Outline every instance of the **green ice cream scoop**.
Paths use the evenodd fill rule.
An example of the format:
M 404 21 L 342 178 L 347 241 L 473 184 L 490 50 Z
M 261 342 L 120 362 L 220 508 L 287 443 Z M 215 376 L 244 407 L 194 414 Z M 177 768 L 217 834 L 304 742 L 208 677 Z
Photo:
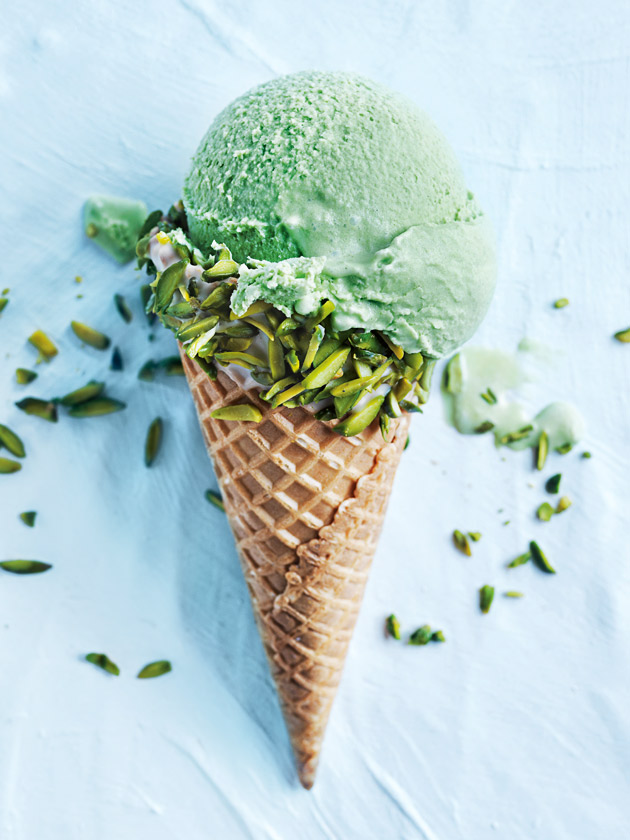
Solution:
M 381 330 L 406 350 L 440 358 L 470 338 L 487 311 L 494 288 L 496 271 L 492 229 L 466 185 L 452 150 L 429 118 L 411 102 L 375 82 L 352 74 L 309 72 L 286 76 L 257 87 L 232 103 L 216 118 L 198 148 L 182 192 L 192 240 L 202 249 L 209 249 L 214 241 L 225 243 L 240 263 L 250 258 L 265 262 L 242 276 L 234 305 L 237 310 L 256 297 L 278 304 L 290 299 L 299 311 L 309 309 L 318 298 L 330 298 L 335 304 L 335 327 Z M 314 258 L 310 271 L 298 257 Z

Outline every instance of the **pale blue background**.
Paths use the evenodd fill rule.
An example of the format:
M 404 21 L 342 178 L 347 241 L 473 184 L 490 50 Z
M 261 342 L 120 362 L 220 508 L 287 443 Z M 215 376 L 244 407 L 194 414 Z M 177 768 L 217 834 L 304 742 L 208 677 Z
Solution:
M 628 524 L 630 349 L 609 339 L 613 331 L 630 325 L 628 214 L 630 183 L 630 7 L 625 0 L 555 0 L 548 3 L 303 0 L 55 3 L 29 0 L 2 8 L 0 26 L 0 211 L 4 233 L 0 287 L 11 286 L 10 303 L 0 319 L 0 418 L 22 434 L 29 452 L 21 474 L 0 478 L 0 557 L 36 557 L 54 563 L 54 571 L 37 578 L 0 577 L 0 837 L 4 840 L 201 840 L 207 838 L 409 838 L 415 840 L 620 840 L 628 836 L 630 765 L 630 588 Z M 81 202 L 93 191 L 125 194 L 164 208 L 177 196 L 191 154 L 213 115 L 238 93 L 277 74 L 311 67 L 362 71 L 403 91 L 428 110 L 448 136 L 497 231 L 501 285 L 476 342 L 512 349 L 524 334 L 550 345 L 554 364 L 527 394 L 535 411 L 554 398 L 575 399 L 588 421 L 591 462 L 574 454 L 553 461 L 575 506 L 546 526 L 532 518 L 545 493 L 527 455 L 495 453 L 488 439 L 464 439 L 446 426 L 438 394 L 414 425 L 330 726 L 318 783 L 310 794 L 296 787 L 290 751 L 226 522 L 202 497 L 214 481 L 183 380 L 139 383 L 135 374 L 144 360 L 173 352 L 168 334 L 149 343 L 132 268 L 118 268 L 83 239 L 80 227 Z M 12 403 L 26 393 L 51 397 L 101 375 L 130 408 L 109 418 L 48 424 L 20 414 Z M 409 630 L 427 621 L 444 629 L 448 643 L 419 650 L 395 645 L 382 638 L 382 618 L 394 609 Z M 14 385 L 13 369 L 35 363 L 26 338 L 36 326 L 50 332 L 62 352 L 26 390 Z M 122 347 L 126 372 L 109 372 L 109 355 L 81 348 L 67 326 L 73 317 L 102 328 Z M 529 567 L 506 573 L 504 565 L 534 537 L 538 538 L 560 573 L 552 579 Z M 145 430 L 157 413 L 165 418 L 165 448 L 150 472 L 141 463 Z M 483 582 L 526 591 L 523 602 L 498 599 L 487 618 L 476 607 L 476 590 Z M 455 527 L 484 532 L 471 560 L 454 553 L 448 537 Z M 133 679 L 140 665 L 163 656 L 174 661 L 174 673 L 151 683 Z M 112 679 L 79 660 L 88 650 L 106 650 L 124 673 Z M 127 327 L 112 306 L 113 292 L 127 293 L 136 317 Z M 38 509 L 37 528 L 28 531 L 16 516 L 24 509 Z M 549 303 L 566 294 L 572 306 L 558 313 Z

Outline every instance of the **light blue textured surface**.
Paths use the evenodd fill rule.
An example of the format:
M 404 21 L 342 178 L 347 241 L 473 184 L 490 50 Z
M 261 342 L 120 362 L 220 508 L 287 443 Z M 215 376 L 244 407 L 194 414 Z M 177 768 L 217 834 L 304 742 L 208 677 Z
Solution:
M 0 212 L 5 235 L 0 287 L 10 286 L 10 303 L 0 318 L 0 419 L 23 435 L 28 453 L 21 474 L 0 477 L 0 556 L 37 557 L 55 566 L 39 578 L 0 578 L 0 837 L 4 840 L 201 840 L 207 838 L 409 838 L 415 840 L 589 840 L 627 837 L 630 766 L 630 556 L 628 526 L 630 348 L 610 341 L 613 331 L 630 325 L 628 275 L 630 9 L 624 0 L 533 3 L 335 2 L 139 2 L 47 3 L 27 0 L 6 14 L 0 33 Z M 403 91 L 426 109 L 453 143 L 469 182 L 496 226 L 499 244 L 499 289 L 477 342 L 511 349 L 524 334 L 555 347 L 556 366 L 528 392 L 535 409 L 555 398 L 576 400 L 587 419 L 593 460 L 555 456 L 545 474 L 561 470 L 574 507 L 547 525 L 535 522 L 533 512 L 545 495 L 527 454 L 495 453 L 488 439 L 463 439 L 445 425 L 438 395 L 414 424 L 330 725 L 316 788 L 309 794 L 296 786 L 290 750 L 226 522 L 202 497 L 214 481 L 183 380 L 139 383 L 135 373 L 146 359 L 172 353 L 172 339 L 158 333 L 153 344 L 140 310 L 134 269 L 117 267 L 82 238 L 81 203 L 90 192 L 128 195 L 165 208 L 177 197 L 190 157 L 212 117 L 234 96 L 273 75 L 308 67 L 357 70 Z M 23 415 L 11 403 L 25 395 L 54 396 L 100 376 L 129 409 L 111 417 L 81 421 L 62 416 L 56 427 Z M 448 643 L 417 649 L 383 640 L 382 618 L 394 609 L 409 630 L 427 621 L 444 629 Z M 13 384 L 15 366 L 33 367 L 36 355 L 25 339 L 38 326 L 57 340 L 61 353 L 26 389 Z M 72 318 L 100 327 L 122 347 L 124 373 L 109 372 L 109 354 L 81 348 L 68 327 Z M 537 537 L 559 571 L 554 579 L 528 567 L 509 572 L 503 567 Z M 141 461 L 146 428 L 156 414 L 165 417 L 165 447 L 151 471 Z M 489 616 L 479 615 L 475 592 L 484 582 L 527 592 L 520 603 L 498 597 Z M 454 552 L 448 537 L 455 527 L 484 532 L 470 560 Z M 117 680 L 80 661 L 88 650 L 106 651 L 124 670 Z M 174 673 L 155 681 L 134 680 L 143 663 L 170 657 Z M 125 326 L 112 305 L 113 292 L 128 294 L 135 320 Z M 27 530 L 16 515 L 27 508 L 39 511 L 36 528 Z M 566 294 L 571 307 L 555 312 L 549 303 Z

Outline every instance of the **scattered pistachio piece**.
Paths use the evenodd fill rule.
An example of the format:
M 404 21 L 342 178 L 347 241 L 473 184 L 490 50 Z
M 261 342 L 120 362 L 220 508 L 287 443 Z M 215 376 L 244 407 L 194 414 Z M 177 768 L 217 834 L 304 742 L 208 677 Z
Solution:
M 114 294 L 114 300 L 116 308 L 121 317 L 126 323 L 130 323 L 133 318 L 133 314 L 125 298 L 122 294 Z
M 250 404 L 242 404 L 238 405 L 231 405 L 216 409 L 209 415 L 214 419 L 237 421 L 247 421 L 259 423 L 262 419 L 262 413 L 258 408 Z
M 619 331 L 614 334 L 614 338 L 618 341 L 622 343 L 630 343 L 630 327 Z
M 16 368 L 16 380 L 19 385 L 23 385 L 28 384 L 37 378 L 37 373 L 28 369 L 22 368 Z
M 485 421 L 474 429 L 475 434 L 482 434 L 491 431 L 495 426 L 494 422 L 489 421 Z
M 477 542 L 481 540 L 482 536 L 483 535 L 479 532 L 468 532 L 468 536 L 475 542 Z
M 23 523 L 29 527 L 34 527 L 37 514 L 37 511 L 27 511 L 19 514 L 19 517 Z
M 516 599 L 524 597 L 524 593 L 523 593 L 519 591 L 512 590 L 508 590 L 503 593 L 505 597 L 512 598 Z
M 541 433 L 538 444 L 536 460 L 536 466 L 538 471 L 542 471 L 547 460 L 549 445 L 549 441 L 548 434 L 544 429 Z
M 555 301 L 553 305 L 554 305 L 554 308 L 559 309 L 563 308 L 569 305 L 569 299 L 567 298 L 560 298 Z
M 492 389 L 489 386 L 485 392 L 480 394 L 481 398 L 490 405 L 495 405 L 498 401 L 496 396 Z
M 223 512 L 225 512 L 225 507 L 221 495 L 215 491 L 208 489 L 204 494 L 207 501 Z
M 21 463 L 8 458 L 0 457 L 0 474 L 11 474 L 20 471 L 22 467 Z
M 592 458 L 592 453 L 589 451 L 584 451 L 581 456 L 584 459 L 588 459 Z
M 9 302 L 8 298 L 0 297 L 0 313 L 2 313 L 4 309 L 5 309 Z
M 105 415 L 120 411 L 126 408 L 126 403 L 117 400 L 105 397 L 99 397 L 71 407 L 68 413 L 70 417 L 81 418 L 87 418 Z
M 90 653 L 85 656 L 86 661 L 87 661 L 108 673 L 115 676 L 119 676 L 120 670 L 118 666 L 104 653 Z
M 504 435 L 500 438 L 499 443 L 504 445 L 516 442 L 523 439 L 528 436 L 531 431 L 533 431 L 533 427 L 531 424 L 525 426 L 518 430 Z
M 167 660 L 162 660 L 153 662 L 146 665 L 141 669 L 137 675 L 137 679 L 149 679 L 161 676 L 171 671 L 172 667 L 171 663 Z
M 63 397 L 56 400 L 62 405 L 68 407 L 84 403 L 100 395 L 104 391 L 105 383 L 92 380 L 86 384 L 86 385 L 67 394 Z
M 482 613 L 487 614 L 491 607 L 494 598 L 495 588 L 489 585 L 484 585 L 479 590 L 479 605 Z
M 6 287 L 2 290 L 1 294 L 4 296 L 9 294 L 10 290 L 10 288 Z
M 157 366 L 164 371 L 167 376 L 184 376 L 185 374 L 182 362 L 180 356 L 170 356 L 158 361 Z
M 440 631 L 434 631 L 431 636 L 431 641 L 435 642 L 439 642 L 442 643 L 446 641 L 443 631 L 439 630 Z
M 76 321 L 71 321 L 71 328 L 79 340 L 92 347 L 99 350 L 106 350 L 110 345 L 111 341 L 106 335 L 87 325 Z
M 572 504 L 571 500 L 566 496 L 562 496 L 558 502 L 556 509 L 556 513 L 561 513 L 567 510 Z
M 145 445 L 145 466 L 151 467 L 156 458 L 161 446 L 163 431 L 163 423 L 162 418 L 158 417 L 153 420 L 148 429 Z
M 57 407 L 53 402 L 31 397 L 27 397 L 15 403 L 16 406 L 26 414 L 39 417 L 50 422 L 57 422 L 58 418 L 57 413 Z
M 140 289 L 141 302 L 149 324 L 152 324 L 155 319 L 155 315 L 152 310 L 153 306 L 154 294 L 150 284 L 143 284 Z
M 149 360 L 143 365 L 138 374 L 138 379 L 145 382 L 150 382 L 154 381 L 155 377 L 156 369 L 157 366 L 154 360 Z
M 138 234 L 138 240 L 139 240 L 146 236 L 158 223 L 162 219 L 163 215 L 162 210 L 155 210 L 148 214 Z
M 567 442 L 556 448 L 556 452 L 562 455 L 567 454 L 573 449 L 573 443 Z
M 394 614 L 390 614 L 386 620 L 386 633 L 393 638 L 397 640 L 401 640 L 400 624 L 397 618 Z
M 113 350 L 110 365 L 110 369 L 113 371 L 123 371 L 124 365 L 122 355 L 120 349 L 116 346 Z
M 544 502 L 538 507 L 537 512 L 537 517 L 539 520 L 547 522 L 551 520 L 551 519 L 554 514 L 554 509 L 548 502 Z
M 37 330 L 29 337 L 28 341 L 40 352 L 40 358 L 47 362 L 48 362 L 58 354 L 58 349 L 49 337 L 42 330 Z
M 550 477 L 545 484 L 545 488 L 549 494 L 558 494 L 562 475 L 558 473 Z
M 26 575 L 42 573 L 52 568 L 52 565 L 36 560 L 14 559 L 16 560 L 7 560 L 0 562 L 0 568 L 11 573 L 21 575 Z
M 457 529 L 453 531 L 452 537 L 453 543 L 457 550 L 468 557 L 472 556 L 472 552 L 468 538 L 464 533 Z
M 507 567 L 510 568 L 514 568 L 522 565 L 530 561 L 532 557 L 532 553 L 528 551 L 520 555 L 509 563 Z
M 410 435 L 408 435 L 404 446 L 403 451 L 406 451 L 410 444 L 411 440 L 411 439 Z
M 555 569 L 550 564 L 545 555 L 536 542 L 531 541 L 529 545 L 532 561 L 543 571 L 550 574 L 556 574 Z
M 410 636 L 408 642 L 409 645 L 419 646 L 423 646 L 427 644 L 431 641 L 432 633 L 431 627 L 427 624 L 422 626 L 413 632 Z
M 12 454 L 17 457 L 21 458 L 25 457 L 25 449 L 22 441 L 15 432 L 14 432 L 5 425 L 0 424 L 0 447 L 3 446 Z

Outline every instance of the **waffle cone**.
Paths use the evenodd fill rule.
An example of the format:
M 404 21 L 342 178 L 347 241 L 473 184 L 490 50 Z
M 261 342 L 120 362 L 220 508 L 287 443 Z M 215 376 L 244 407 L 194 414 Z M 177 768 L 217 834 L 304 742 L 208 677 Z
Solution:
M 246 390 L 221 371 L 214 382 L 182 352 L 184 369 L 219 483 L 252 601 L 254 612 L 279 695 L 294 751 L 300 780 L 308 790 L 313 784 L 325 729 L 340 678 L 388 502 L 393 480 L 407 438 L 409 418 L 405 415 L 393 424 L 389 443 L 384 442 L 377 422 L 356 437 L 344 438 L 303 408 L 271 410 L 254 389 Z M 211 419 L 210 414 L 217 407 L 248 402 L 258 407 L 264 416 L 260 424 Z

